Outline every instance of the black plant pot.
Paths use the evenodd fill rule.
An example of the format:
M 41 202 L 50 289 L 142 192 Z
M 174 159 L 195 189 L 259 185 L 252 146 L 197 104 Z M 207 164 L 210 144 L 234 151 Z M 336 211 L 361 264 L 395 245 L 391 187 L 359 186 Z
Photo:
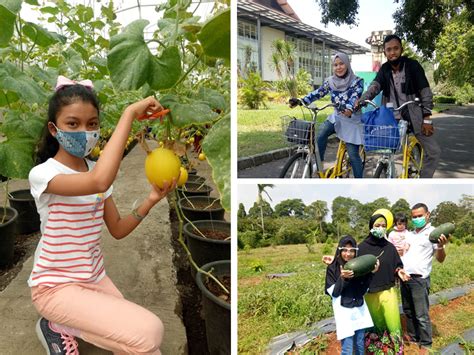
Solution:
M 203 315 L 205 320 L 208 348 L 211 355 L 217 355 L 230 354 L 231 348 L 231 308 L 230 304 L 217 297 L 205 287 L 207 276 L 198 272 L 196 278 L 196 282 L 202 294 Z M 213 269 L 212 274 L 217 277 L 230 276 L 231 272 L 231 264 L 230 260 L 221 260 L 216 262 L 208 263 L 201 268 L 206 271 Z
M 207 196 L 191 196 L 189 197 L 185 197 L 180 199 L 178 203 L 184 215 L 187 219 L 191 221 L 202 220 L 223 220 L 225 211 L 222 207 L 219 199 Z
M 29 234 L 40 230 L 40 220 L 33 197 L 32 196 L 29 189 L 24 190 L 20 190 L 14 191 L 9 193 L 9 200 L 10 206 L 17 210 L 18 214 L 17 228 L 16 229 L 17 234 Z
M 16 224 L 18 216 L 18 212 L 14 208 L 8 207 L 4 208 L 0 206 L 0 267 L 6 266 L 10 265 L 13 261 L 14 253 L 14 247 L 16 230 Z
M 180 187 L 177 188 L 179 196 L 182 198 L 184 195 L 189 197 L 190 196 L 209 196 L 209 195 L 212 190 L 213 189 L 209 186 L 201 183 L 191 182 L 187 182 L 184 186 Z
M 197 174 L 197 170 L 194 168 L 192 168 L 188 170 L 188 175 L 195 175 Z
M 205 178 L 201 176 L 197 175 L 189 175 L 188 173 L 188 177 L 187 182 L 190 182 L 202 184 L 205 182 Z
M 193 224 L 198 230 L 206 232 L 206 230 L 220 232 L 228 234 L 230 237 L 230 223 L 223 221 L 201 220 L 190 223 L 186 223 L 183 228 L 183 231 L 186 237 L 188 246 L 193 259 L 199 267 L 208 263 L 219 260 L 230 260 L 231 256 L 231 243 L 230 238 L 226 240 L 220 240 L 209 238 L 204 238 L 194 229 Z M 193 272 L 196 269 L 192 268 Z

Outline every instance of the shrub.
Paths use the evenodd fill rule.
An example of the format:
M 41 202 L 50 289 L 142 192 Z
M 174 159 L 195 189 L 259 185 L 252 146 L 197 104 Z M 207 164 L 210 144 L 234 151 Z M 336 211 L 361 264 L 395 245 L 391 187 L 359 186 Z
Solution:
M 299 69 L 296 75 L 295 79 L 289 79 L 287 78 L 279 80 L 274 83 L 274 88 L 282 95 L 287 96 L 289 91 L 296 91 L 298 96 L 302 96 L 305 95 L 313 89 L 310 84 L 311 80 L 311 76 L 308 72 L 303 69 Z
M 474 236 L 470 235 L 468 235 L 464 237 L 464 242 L 467 244 L 473 244 L 474 242 Z
M 248 77 L 244 79 L 242 77 L 240 80 L 242 85 L 239 91 L 240 100 L 243 105 L 251 109 L 258 109 L 263 106 L 266 107 L 265 102 L 267 98 L 267 92 L 264 90 L 267 89 L 267 85 L 262 79 L 259 73 L 253 72 L 248 74 Z
M 248 231 L 240 232 L 238 234 L 238 239 L 241 240 L 241 241 L 244 246 L 248 246 L 252 248 L 256 248 L 260 246 L 261 236 L 259 232 L 255 231 L 247 230 Z
M 456 98 L 451 96 L 438 95 L 434 97 L 434 102 L 438 104 L 453 104 L 456 102 Z
M 474 102 L 474 89 L 469 83 L 465 83 L 461 88 L 457 88 L 455 94 L 455 99 L 457 104 L 466 104 L 472 102 Z

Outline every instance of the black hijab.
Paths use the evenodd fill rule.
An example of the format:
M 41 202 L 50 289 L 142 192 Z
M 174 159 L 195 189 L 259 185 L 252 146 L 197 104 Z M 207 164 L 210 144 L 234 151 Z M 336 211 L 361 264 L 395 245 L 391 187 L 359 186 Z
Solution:
M 397 251 L 393 244 L 384 238 L 377 238 L 370 233 L 359 246 L 359 256 L 370 254 L 375 256 L 379 256 L 380 265 L 379 269 L 375 274 L 370 283 L 369 289 L 369 293 L 373 293 L 389 289 L 395 285 L 396 275 L 396 270 L 399 268 L 403 268 L 403 264 Z M 371 216 L 369 223 L 369 231 L 374 226 L 375 221 L 381 217 L 385 219 L 384 215 L 378 214 Z
M 340 267 L 344 265 L 345 263 L 341 256 L 341 250 L 339 250 L 340 247 L 344 247 L 347 244 L 351 244 L 353 248 L 357 248 L 357 244 L 355 240 L 352 236 L 347 235 L 342 237 L 339 242 L 336 251 L 335 256 L 331 264 L 327 267 L 325 289 L 325 293 L 328 294 L 327 289 L 337 282 L 337 280 L 340 276 Z

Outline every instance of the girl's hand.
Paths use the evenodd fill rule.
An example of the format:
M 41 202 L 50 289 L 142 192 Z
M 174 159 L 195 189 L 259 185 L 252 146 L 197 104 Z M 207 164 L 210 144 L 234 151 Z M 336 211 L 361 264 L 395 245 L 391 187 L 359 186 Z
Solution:
M 155 205 L 157 203 L 163 198 L 170 192 L 176 188 L 176 183 L 177 183 L 176 179 L 173 179 L 171 183 L 164 181 L 162 190 L 161 188 L 160 188 L 155 184 L 152 185 L 153 188 L 148 197 Z
M 126 108 L 126 111 L 129 111 L 135 119 L 136 118 L 151 113 L 157 112 L 163 110 L 163 106 L 154 97 L 150 96 L 140 101 L 134 103 L 130 105 Z
M 333 256 L 329 255 L 324 255 L 322 258 L 322 262 L 327 265 L 330 265 L 332 262 L 334 258 Z
M 349 279 L 354 277 L 354 272 L 351 270 L 344 270 L 342 266 L 340 267 L 341 273 L 341 277 L 345 279 Z
M 373 270 L 372 269 L 372 273 L 374 273 L 374 274 L 379 270 L 380 262 L 377 258 L 377 261 Z

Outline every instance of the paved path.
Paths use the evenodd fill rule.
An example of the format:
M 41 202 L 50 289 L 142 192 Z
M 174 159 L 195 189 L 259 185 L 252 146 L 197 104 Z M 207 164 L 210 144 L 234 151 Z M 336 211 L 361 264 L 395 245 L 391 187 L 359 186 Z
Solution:
M 172 261 L 173 249 L 170 241 L 171 236 L 168 201 L 165 199 L 152 209 L 147 217 L 131 235 L 120 242 L 112 238 L 105 227 L 103 232 L 102 245 L 107 273 L 127 299 L 143 306 L 158 315 L 164 323 L 165 335 L 161 350 L 163 354 L 187 354 L 187 346 L 185 328 L 180 318 L 181 312 L 178 292 L 176 288 L 176 277 Z M 29 289 L 26 282 L 32 267 L 32 257 L 24 265 L 23 269 L 5 290 L 0 293 L 0 355 L 16 354 L 41 355 L 45 353 L 37 338 L 34 330 L 38 315 L 31 302 Z M 114 186 L 113 196 L 121 215 L 129 213 L 135 200 L 144 198 L 148 192 L 148 185 L 144 172 L 145 153 L 137 146 L 123 161 Z M 111 353 L 81 342 L 80 347 L 81 354 L 91 355 Z M 9 189 L 20 188 L 28 184 L 24 181 L 14 181 Z
M 435 115 L 434 117 L 436 132 L 436 138 L 441 147 L 442 151 L 440 162 L 434 176 L 436 178 L 474 178 L 474 145 L 472 142 L 472 138 L 474 130 L 474 105 L 450 108 L 447 112 Z M 238 178 L 278 178 L 279 174 L 287 159 L 286 158 L 273 161 L 250 168 L 238 171 Z M 325 166 L 330 166 L 334 165 L 335 155 L 338 147 L 337 143 L 329 143 L 326 153 L 326 161 Z M 366 167 L 364 171 L 364 177 L 372 177 L 375 169 L 376 160 L 374 155 L 367 155 Z

